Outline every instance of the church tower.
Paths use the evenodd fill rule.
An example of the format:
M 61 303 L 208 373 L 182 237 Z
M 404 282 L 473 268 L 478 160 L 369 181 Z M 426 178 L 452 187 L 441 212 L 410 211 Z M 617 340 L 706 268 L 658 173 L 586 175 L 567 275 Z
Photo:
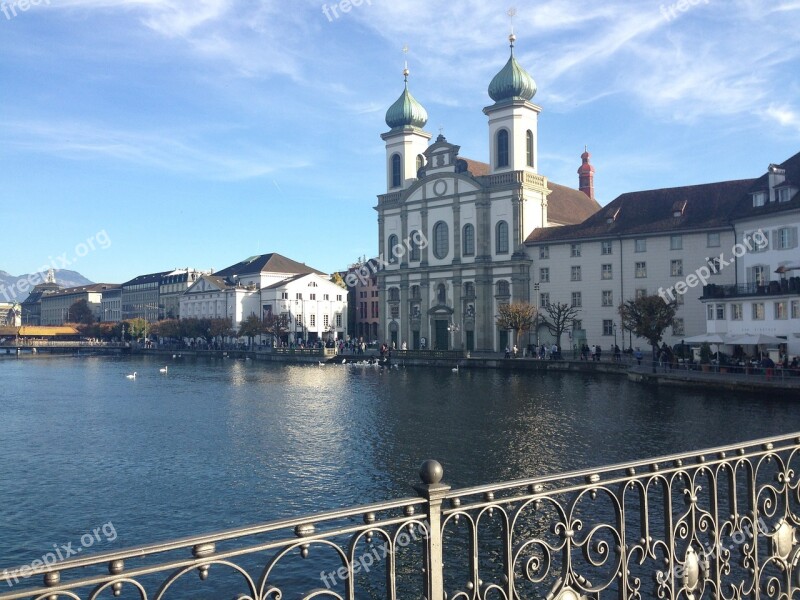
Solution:
M 408 89 L 408 78 L 409 72 L 407 64 L 403 71 L 404 79 L 404 92 L 387 111 L 385 121 L 391 130 L 381 135 L 386 145 L 387 192 L 391 193 L 408 188 L 417 178 L 418 171 L 425 166 L 424 153 L 432 136 L 423 130 L 428 118 L 426 110 L 411 94 Z
M 482 111 L 489 117 L 489 139 L 491 174 L 509 171 L 526 171 L 534 173 L 538 172 L 538 118 L 541 108 L 530 101 L 537 91 L 535 80 L 519 65 L 514 56 L 514 44 L 516 37 L 512 32 L 509 37 L 511 52 L 510 59 L 491 81 L 488 91 L 490 98 L 496 102 Z

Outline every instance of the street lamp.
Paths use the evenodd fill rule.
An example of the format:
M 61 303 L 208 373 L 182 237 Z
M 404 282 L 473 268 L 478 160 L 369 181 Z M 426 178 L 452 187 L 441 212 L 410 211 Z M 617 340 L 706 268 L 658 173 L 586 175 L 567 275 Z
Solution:
M 615 323 L 614 322 L 613 327 L 614 343 L 615 349 L 616 351 L 617 341 L 617 324 Z

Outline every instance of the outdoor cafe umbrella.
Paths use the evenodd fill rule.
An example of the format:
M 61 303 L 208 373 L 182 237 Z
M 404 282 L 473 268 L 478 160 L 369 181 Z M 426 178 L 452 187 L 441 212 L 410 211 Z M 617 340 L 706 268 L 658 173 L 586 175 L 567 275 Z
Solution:
M 686 338 L 682 341 L 688 344 L 699 344 L 703 343 L 716 344 L 724 344 L 729 343 L 722 335 L 715 333 L 706 333 Z
M 727 343 L 738 345 L 757 345 L 755 346 L 771 344 L 773 345 L 780 344 L 785 344 L 787 340 L 765 334 L 746 334 L 739 336 L 730 338 Z

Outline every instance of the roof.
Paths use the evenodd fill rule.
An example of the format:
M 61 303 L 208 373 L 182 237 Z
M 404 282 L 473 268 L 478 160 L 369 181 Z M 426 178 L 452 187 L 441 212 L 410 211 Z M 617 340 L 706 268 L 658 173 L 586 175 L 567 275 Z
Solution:
M 277 253 L 272 253 L 249 257 L 242 261 L 215 273 L 214 275 L 222 277 L 240 276 L 246 274 L 269 272 L 275 273 L 306 274 L 313 273 L 321 275 L 325 274 L 304 264 L 295 261 Z
M 70 336 L 79 335 L 79 331 L 73 327 L 65 326 L 24 326 L 20 327 L 0 327 L 0 336 L 8 336 L 39 337 Z
M 548 187 L 551 191 L 547 198 L 548 208 L 548 221 L 560 224 L 574 224 L 583 222 L 602 208 L 597 201 L 588 197 L 584 192 L 552 182 L 548 180 Z
M 800 208 L 800 193 L 796 193 L 788 202 L 767 202 L 764 206 L 758 207 L 753 206 L 750 194 L 757 191 L 767 191 L 769 187 L 769 171 L 756 180 L 739 201 L 733 212 L 734 218 L 744 218 L 754 216 L 758 216 Z M 797 186 L 796 182 L 800 181 L 800 152 L 777 166 L 785 170 L 785 182 L 775 187 Z
M 293 282 L 309 275 L 309 273 L 303 273 L 288 278 L 267 286 L 262 289 L 274 289 L 282 287 L 289 283 Z
M 138 285 L 147 283 L 160 282 L 161 278 L 172 273 L 174 271 L 163 271 L 165 272 L 154 273 L 142 275 L 136 277 L 122 284 L 123 287 L 134 285 Z
M 458 161 L 463 161 L 466 168 L 473 177 L 485 176 L 490 174 L 491 168 L 489 164 L 484 162 L 462 157 L 458 157 Z
M 732 212 L 756 180 L 747 179 L 689 186 L 625 193 L 579 224 L 558 227 L 535 229 L 525 242 L 532 243 L 593 237 L 614 237 L 628 235 L 658 233 L 670 231 L 700 229 L 729 226 Z M 679 217 L 674 216 L 677 209 L 680 213 Z
M 117 284 L 98 283 L 87 285 L 50 291 L 46 294 L 42 296 L 42 299 L 47 298 L 55 298 L 73 294 L 94 293 L 99 293 L 119 286 Z

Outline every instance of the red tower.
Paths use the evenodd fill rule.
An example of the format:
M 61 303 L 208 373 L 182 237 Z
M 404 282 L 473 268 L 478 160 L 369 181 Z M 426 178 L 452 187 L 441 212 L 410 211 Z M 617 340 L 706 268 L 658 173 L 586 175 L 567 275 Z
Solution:
M 595 169 L 590 163 L 590 154 L 585 146 L 585 151 L 581 154 L 582 163 L 577 172 L 579 175 L 579 190 L 586 194 L 590 199 L 595 200 L 594 191 L 593 180 Z

